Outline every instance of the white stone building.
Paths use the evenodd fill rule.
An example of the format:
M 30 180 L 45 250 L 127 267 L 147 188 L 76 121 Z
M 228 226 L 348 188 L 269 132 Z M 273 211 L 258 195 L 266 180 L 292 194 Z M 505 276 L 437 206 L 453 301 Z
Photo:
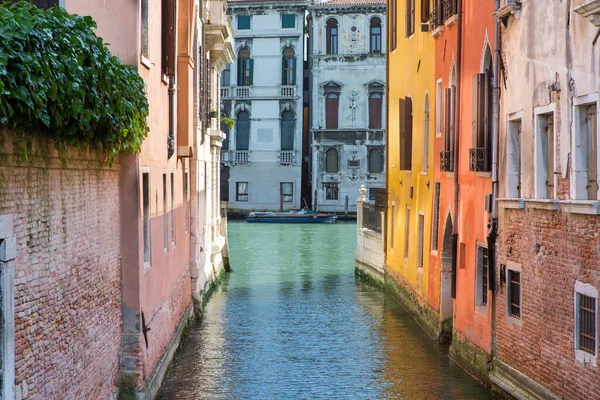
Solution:
M 234 119 L 235 123 L 229 139 L 225 142 L 221 158 L 222 172 L 229 181 L 229 187 L 224 197 L 228 197 L 228 210 L 235 211 L 268 210 L 272 211 L 301 208 L 300 190 L 301 186 L 303 108 L 302 99 L 302 76 L 304 52 L 304 31 L 305 11 L 309 1 L 293 0 L 279 1 L 235 0 L 229 2 L 229 11 L 234 27 L 234 49 L 237 60 L 223 74 L 221 82 L 221 95 L 226 101 L 222 113 Z
M 339 212 L 353 211 L 356 195 L 361 184 L 366 182 L 370 199 L 374 196 L 374 189 L 385 187 L 385 136 L 386 26 L 386 2 L 382 0 L 331 0 L 309 6 L 309 12 L 311 87 L 310 133 L 312 148 L 312 173 L 313 207 L 321 211 Z

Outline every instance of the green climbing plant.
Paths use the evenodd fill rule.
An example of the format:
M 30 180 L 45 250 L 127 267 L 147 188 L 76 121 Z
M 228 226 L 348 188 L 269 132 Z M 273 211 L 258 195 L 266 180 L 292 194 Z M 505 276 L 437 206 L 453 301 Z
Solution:
M 36 135 L 51 136 L 57 149 L 93 147 L 107 152 L 107 161 L 111 163 L 119 152 L 138 153 L 148 132 L 147 120 L 148 108 L 144 82 L 133 66 L 123 65 L 119 59 L 111 54 L 103 40 L 94 33 L 95 23 L 90 16 L 71 15 L 59 6 L 43 11 L 25 0 L 15 3 L 0 2 L 0 124 L 18 133 L 18 145 L 25 158 L 31 149 L 32 138 Z

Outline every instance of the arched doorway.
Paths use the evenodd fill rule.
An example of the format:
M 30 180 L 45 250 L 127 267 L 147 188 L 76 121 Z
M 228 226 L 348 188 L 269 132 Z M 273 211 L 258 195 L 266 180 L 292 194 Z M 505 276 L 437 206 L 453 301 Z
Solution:
M 450 213 L 448 213 L 445 224 L 442 247 L 441 260 L 442 264 L 440 274 L 440 317 L 442 324 L 442 331 L 440 334 L 440 340 L 443 341 L 446 339 L 450 340 L 452 336 L 453 304 L 452 291 L 452 245 L 453 222 Z

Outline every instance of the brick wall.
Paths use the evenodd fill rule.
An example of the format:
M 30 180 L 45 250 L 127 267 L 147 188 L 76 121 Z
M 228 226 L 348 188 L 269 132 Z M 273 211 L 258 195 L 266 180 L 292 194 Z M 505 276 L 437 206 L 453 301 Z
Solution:
M 17 241 L 17 257 L 15 261 L 15 330 L 16 398 L 40 399 L 63 398 L 109 398 L 114 390 L 117 376 L 121 327 L 121 273 L 120 262 L 118 165 L 108 167 L 102 163 L 102 154 L 89 151 L 81 151 L 58 154 L 49 141 L 36 140 L 28 162 L 16 155 L 15 136 L 5 131 L 0 134 L 0 215 L 13 215 L 14 231 Z
M 596 288 L 600 286 L 600 240 L 598 236 L 600 221 L 598 217 L 535 209 L 523 210 L 501 210 L 501 222 L 498 263 L 503 265 L 509 261 L 521 264 L 522 323 L 512 323 L 507 320 L 507 285 L 500 288 L 497 299 L 497 357 L 561 397 L 572 399 L 600 399 L 600 373 L 596 367 L 575 362 L 574 341 L 574 285 L 576 280 L 591 284 Z

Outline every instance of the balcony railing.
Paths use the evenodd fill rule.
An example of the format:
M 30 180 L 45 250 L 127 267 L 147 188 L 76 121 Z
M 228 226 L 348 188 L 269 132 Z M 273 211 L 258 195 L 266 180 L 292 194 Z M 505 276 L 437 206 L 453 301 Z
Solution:
M 432 11 L 430 15 L 430 19 L 432 24 L 432 28 L 434 29 L 444 24 L 445 21 L 457 13 L 458 9 L 458 0 L 436 0 Z
M 282 87 L 281 88 L 281 96 L 286 98 L 295 97 L 296 93 L 295 92 L 295 87 L 293 86 L 284 86 Z
M 234 154 L 234 162 L 237 163 L 249 163 L 250 161 L 250 152 L 246 150 L 236 150 Z
M 250 97 L 250 88 L 246 87 L 240 87 L 236 89 L 236 97 L 241 98 L 245 98 Z
M 440 154 L 440 170 L 442 171 L 449 172 L 453 172 L 453 152 L 451 151 L 442 151 Z
M 473 148 L 469 150 L 469 170 L 476 172 L 487 172 L 491 171 L 488 154 L 489 153 L 487 148 Z
M 382 234 L 382 222 L 381 213 L 385 212 L 385 208 L 379 207 L 375 205 L 371 205 L 367 203 L 363 203 L 362 216 L 362 226 L 370 230 Z
M 222 150 L 220 154 L 220 162 L 223 163 L 227 163 L 231 162 L 232 158 L 231 152 L 227 150 Z
M 229 96 L 229 89 L 228 87 L 224 88 L 222 87 L 220 90 L 220 97 L 223 98 L 228 98 Z
M 295 152 L 293 151 L 280 151 L 278 157 L 278 161 L 279 165 L 290 165 L 294 163 L 295 161 Z

